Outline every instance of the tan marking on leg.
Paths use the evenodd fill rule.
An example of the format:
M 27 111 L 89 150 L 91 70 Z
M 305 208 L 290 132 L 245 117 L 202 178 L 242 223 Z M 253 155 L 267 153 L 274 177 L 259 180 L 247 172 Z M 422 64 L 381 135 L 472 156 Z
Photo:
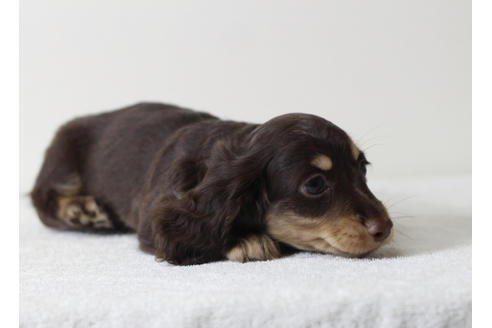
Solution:
M 357 146 L 351 141 L 350 144 L 352 154 L 354 159 L 357 160 L 359 156 L 360 152 Z
M 113 226 L 108 216 L 97 204 L 92 196 L 70 196 L 66 197 L 58 197 L 58 210 L 57 214 L 59 219 L 66 223 L 69 227 L 80 228 L 86 226 L 96 228 L 112 228 Z
M 73 174 L 75 175 L 70 176 L 65 183 L 55 185 L 55 189 L 60 195 L 67 196 L 74 196 L 78 194 L 82 186 L 82 183 L 80 178 L 77 174 Z
M 237 245 L 227 252 L 226 257 L 230 260 L 240 262 L 245 262 L 255 260 L 269 260 L 277 258 L 280 256 L 280 252 L 275 242 L 267 235 L 262 234 L 260 235 L 252 235 L 245 238 L 240 241 Z
M 96 203 L 93 199 L 89 199 L 85 204 L 85 209 L 88 211 L 94 212 L 98 211 L 99 208 Z
M 317 167 L 322 170 L 327 171 L 331 169 L 333 165 L 332 161 L 329 157 L 325 155 L 320 154 L 313 158 L 313 160 L 311 162 L 312 165 Z

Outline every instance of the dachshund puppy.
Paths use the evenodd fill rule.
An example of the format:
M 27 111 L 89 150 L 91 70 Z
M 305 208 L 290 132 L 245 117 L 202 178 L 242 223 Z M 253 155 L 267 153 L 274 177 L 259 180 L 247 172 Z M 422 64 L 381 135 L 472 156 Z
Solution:
M 366 186 L 366 158 L 344 131 L 323 118 L 305 114 L 288 114 L 274 118 L 263 124 L 250 124 L 221 120 L 208 114 L 163 104 L 142 103 L 116 111 L 74 119 L 60 128 L 46 153 L 44 162 L 31 194 L 34 207 L 43 223 L 52 228 L 91 231 L 107 231 L 130 230 L 138 234 L 141 249 L 173 264 L 187 265 L 227 259 L 240 262 L 280 258 L 283 247 L 360 258 L 374 250 L 390 239 L 393 225 L 384 206 Z

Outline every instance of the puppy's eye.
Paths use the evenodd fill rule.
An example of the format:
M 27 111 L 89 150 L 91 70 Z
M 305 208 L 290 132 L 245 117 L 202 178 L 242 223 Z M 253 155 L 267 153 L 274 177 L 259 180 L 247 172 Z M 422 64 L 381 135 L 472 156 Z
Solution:
M 318 195 L 324 192 L 328 187 L 325 180 L 321 175 L 317 175 L 307 180 L 303 186 L 303 191 L 309 195 Z
M 366 165 L 365 163 L 361 163 L 360 166 L 360 170 L 364 176 L 366 176 L 367 170 Z
M 363 157 L 358 160 L 359 168 L 361 172 L 364 176 L 366 176 L 367 170 L 367 165 L 371 164 L 364 158 L 366 157 Z

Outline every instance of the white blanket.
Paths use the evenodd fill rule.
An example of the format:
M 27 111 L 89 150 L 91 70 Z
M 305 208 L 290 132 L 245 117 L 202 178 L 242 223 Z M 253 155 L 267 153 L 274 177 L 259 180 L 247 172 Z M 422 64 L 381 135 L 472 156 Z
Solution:
M 273 261 L 241 264 L 226 261 L 196 266 L 183 267 L 156 262 L 153 257 L 138 251 L 136 235 L 106 235 L 55 231 L 42 226 L 26 198 L 21 201 L 20 266 L 20 327 L 284 327 L 471 327 L 471 178 L 465 177 L 379 181 L 371 184 L 375 194 L 390 206 L 390 212 L 394 217 L 409 216 L 394 219 L 396 231 L 394 241 L 366 259 L 349 259 L 328 255 L 303 253 Z

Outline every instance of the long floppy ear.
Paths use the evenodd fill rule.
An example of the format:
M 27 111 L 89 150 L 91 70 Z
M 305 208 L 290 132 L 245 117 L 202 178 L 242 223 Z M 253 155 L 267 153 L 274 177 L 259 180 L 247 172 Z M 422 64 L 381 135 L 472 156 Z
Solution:
M 241 155 L 234 154 L 224 143 L 218 143 L 213 148 L 203 179 L 192 188 L 181 194 L 163 196 L 158 202 L 151 214 L 152 230 L 156 256 L 171 263 L 184 265 L 202 263 L 219 260 L 224 257 L 224 251 L 247 230 L 260 229 L 263 221 L 263 215 L 268 201 L 266 197 L 264 180 L 263 175 L 270 156 L 263 151 L 253 150 Z M 181 172 L 174 172 L 174 176 L 183 177 L 187 175 Z M 180 182 L 180 186 L 188 184 Z

